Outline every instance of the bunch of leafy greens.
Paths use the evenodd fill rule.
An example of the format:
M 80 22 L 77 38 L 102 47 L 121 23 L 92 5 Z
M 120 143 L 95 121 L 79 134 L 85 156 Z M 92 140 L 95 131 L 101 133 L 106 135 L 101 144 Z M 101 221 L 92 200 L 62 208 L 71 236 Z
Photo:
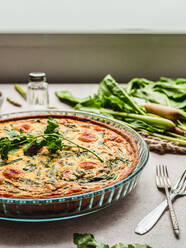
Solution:
M 90 149 L 86 147 L 80 145 L 66 137 L 61 133 L 59 133 L 58 129 L 57 129 L 59 125 L 58 122 L 51 117 L 49 117 L 48 120 L 48 124 L 43 134 L 36 136 L 32 134 L 28 133 L 29 134 L 24 134 L 22 131 L 18 132 L 13 129 L 9 130 L 4 130 L 4 132 L 9 136 L 7 137 L 1 137 L 0 140 L 0 153 L 2 160 L 7 160 L 8 158 L 8 153 L 15 151 L 15 149 L 17 149 L 22 146 L 25 145 L 24 150 L 24 154 L 27 155 L 32 156 L 36 154 L 43 146 L 47 147 L 50 153 L 55 153 L 59 150 L 61 150 L 65 147 L 78 147 L 86 151 L 91 153 L 95 156 L 101 161 L 103 162 L 103 159 L 96 153 Z M 73 145 L 68 145 L 64 144 L 63 140 L 65 140 L 71 143 Z
M 74 244 L 77 245 L 77 248 L 109 248 L 109 245 L 107 244 L 102 243 L 97 241 L 92 234 L 81 234 L 75 233 L 74 236 Z M 132 245 L 133 244 L 125 245 L 123 243 L 119 243 L 119 244 L 114 245 L 110 248 L 153 248 L 147 245 L 142 245 L 138 244 Z
M 135 90 L 136 84 L 130 83 L 130 87 L 124 88 L 116 82 L 114 78 L 110 75 L 107 75 L 100 83 L 97 93 L 93 97 L 89 96 L 85 98 L 81 99 L 75 97 L 68 91 L 57 91 L 56 96 L 62 101 L 71 105 L 77 110 L 95 113 L 96 114 L 101 114 L 113 118 L 117 119 L 125 123 L 135 129 L 145 131 L 152 135 L 156 136 L 160 134 L 162 135 L 161 138 L 168 139 L 186 146 L 186 141 L 184 136 L 178 135 L 176 138 L 170 137 L 167 138 L 167 132 L 170 131 L 168 136 L 175 136 L 172 131 L 176 126 L 174 122 L 169 120 L 152 114 L 148 114 L 143 106 L 139 106 L 133 99 L 133 95 L 146 99 L 142 94 L 135 94 Z M 179 127 L 186 128 L 182 122 Z M 180 101 L 183 100 L 180 92 Z M 143 94 L 147 96 L 148 92 L 144 93 Z M 149 80 L 144 80 L 145 84 Z M 185 97 L 184 94 L 182 97 Z M 167 99 L 167 96 L 164 97 Z
M 181 109 L 186 110 L 186 79 L 179 78 L 175 79 L 165 78 L 167 77 L 161 77 L 159 81 L 156 82 L 152 81 L 142 78 L 136 78 L 131 80 L 128 84 L 126 90 L 129 95 L 147 100 L 147 101 L 159 104 L 173 107 Z
M 99 107 L 114 109 L 114 110 L 123 111 L 129 113 L 133 112 L 136 113 L 144 114 L 144 112 L 136 103 L 116 81 L 109 75 L 107 75 L 102 81 L 99 86 L 98 92 L 92 98 L 91 96 L 81 99 L 75 98 L 70 92 L 66 91 L 57 91 L 56 94 L 59 98 L 61 100 L 65 102 L 67 102 L 74 106 L 76 105 L 76 109 L 81 109 L 82 107 L 101 108 Z

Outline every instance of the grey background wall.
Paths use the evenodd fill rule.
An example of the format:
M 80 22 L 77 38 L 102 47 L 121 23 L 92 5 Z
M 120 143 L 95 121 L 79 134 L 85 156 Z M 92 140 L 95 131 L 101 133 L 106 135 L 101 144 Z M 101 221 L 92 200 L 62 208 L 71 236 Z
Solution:
M 52 34 L 48 35 L 41 34 L 32 35 L 24 34 L 16 35 L 7 34 L 5 35 L 0 35 L 0 83 L 27 82 L 27 76 L 30 71 L 46 71 L 50 83 L 85 82 L 99 82 L 105 74 L 110 73 L 121 82 L 126 82 L 132 77 L 146 77 L 152 79 L 157 79 L 161 76 L 180 77 L 186 77 L 186 35 L 180 35 L 136 34 L 114 34 L 110 35 L 92 34 L 71 34 L 61 34 L 56 35 Z
M 27 78 L 27 74 L 31 71 L 46 71 L 50 82 L 98 82 L 105 74 L 110 73 L 120 81 L 127 81 L 132 77 L 145 77 L 156 79 L 162 75 L 175 77 L 180 76 L 186 77 L 186 0 L 180 0 L 106 0 L 32 0 L 28 1 L 22 0 L 0 0 L 0 83 L 26 82 Z

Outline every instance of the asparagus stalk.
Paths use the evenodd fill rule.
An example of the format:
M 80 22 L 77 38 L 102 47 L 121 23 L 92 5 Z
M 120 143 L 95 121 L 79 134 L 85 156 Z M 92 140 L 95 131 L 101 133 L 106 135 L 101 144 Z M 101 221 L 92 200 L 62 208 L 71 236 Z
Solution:
M 8 97 L 5 99 L 11 104 L 17 107 L 21 107 L 23 106 L 19 103 L 13 100 Z
M 14 87 L 19 94 L 26 100 L 26 93 L 18 84 L 14 84 Z

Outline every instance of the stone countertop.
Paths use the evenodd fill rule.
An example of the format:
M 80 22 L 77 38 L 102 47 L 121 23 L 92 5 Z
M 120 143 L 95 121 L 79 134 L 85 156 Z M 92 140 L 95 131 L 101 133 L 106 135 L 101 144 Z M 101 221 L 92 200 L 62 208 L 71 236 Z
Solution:
M 174 184 L 186 167 L 186 161 L 185 156 L 172 154 L 160 155 L 151 152 L 148 163 L 143 172 L 139 183 L 134 191 L 124 199 L 114 205 L 107 208 L 96 213 L 79 218 L 63 221 L 44 223 L 21 223 L 0 221 L 0 247 L 46 247 L 55 248 L 59 247 L 70 248 L 74 247 L 72 240 L 74 232 L 83 233 L 89 232 L 94 234 L 97 240 L 110 244 L 114 244 L 118 242 L 129 243 L 146 243 L 150 245 L 154 248 L 184 248 L 186 243 L 186 198 L 181 198 L 177 199 L 174 205 L 181 231 L 180 239 L 178 240 L 174 237 L 168 212 L 166 212 L 156 226 L 148 233 L 142 236 L 135 234 L 134 229 L 137 223 L 151 210 L 157 206 L 165 197 L 164 193 L 157 190 L 154 178 L 156 164 L 167 164 L 172 183 Z M 82 85 L 76 84 L 55 84 L 50 86 L 50 105 L 63 109 L 70 108 L 58 100 L 54 94 L 55 90 L 63 89 L 68 89 L 77 96 L 83 97 L 95 92 L 97 88 L 97 84 L 86 84 Z M 24 103 L 20 96 L 15 91 L 12 85 L 8 85 L 0 84 L 0 91 L 17 101 Z M 15 107 L 6 102 L 1 109 L 1 113 L 6 112 L 20 111 L 20 108 Z

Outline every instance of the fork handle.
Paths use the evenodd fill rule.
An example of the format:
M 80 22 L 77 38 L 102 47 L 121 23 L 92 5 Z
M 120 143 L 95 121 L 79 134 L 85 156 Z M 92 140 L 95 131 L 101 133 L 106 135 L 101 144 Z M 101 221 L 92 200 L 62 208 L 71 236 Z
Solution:
M 167 200 L 165 200 L 161 203 L 147 215 L 138 223 L 135 229 L 135 232 L 138 234 L 144 234 L 150 230 L 157 222 L 160 218 L 166 209 L 168 205 Z M 176 196 L 177 195 L 173 193 L 170 195 L 170 199 L 173 201 Z
M 170 197 L 170 194 L 167 187 L 165 185 L 165 190 L 168 204 L 169 208 L 169 211 L 172 224 L 173 230 L 176 236 L 178 237 L 179 235 L 179 227 L 175 211 L 173 206 L 172 201 Z

